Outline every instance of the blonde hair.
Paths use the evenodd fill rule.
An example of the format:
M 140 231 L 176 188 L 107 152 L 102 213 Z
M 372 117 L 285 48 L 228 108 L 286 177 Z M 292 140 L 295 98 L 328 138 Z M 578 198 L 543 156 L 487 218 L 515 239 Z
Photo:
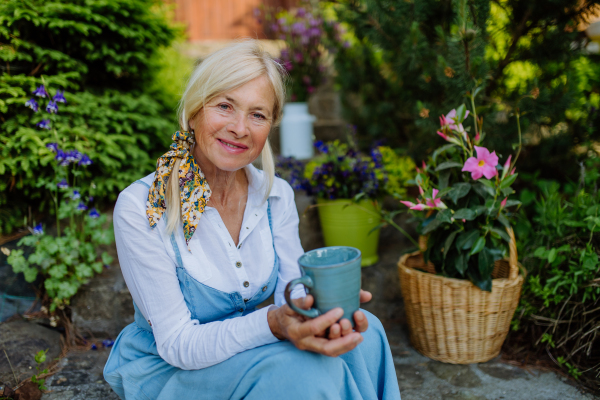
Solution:
M 182 130 L 189 131 L 188 121 L 192 118 L 209 102 L 218 95 L 241 86 L 260 76 L 266 76 L 271 83 L 275 96 L 273 111 L 272 128 L 280 124 L 285 98 L 285 69 L 265 51 L 257 40 L 251 39 L 245 39 L 236 42 L 207 56 L 193 71 L 181 99 L 179 106 L 179 121 Z M 168 183 L 166 196 L 167 232 L 173 232 L 181 220 L 180 192 L 178 174 L 181 159 L 176 159 L 171 175 Z M 261 153 L 263 171 L 266 177 L 264 201 L 266 201 L 273 185 L 275 170 L 274 159 L 268 138 Z

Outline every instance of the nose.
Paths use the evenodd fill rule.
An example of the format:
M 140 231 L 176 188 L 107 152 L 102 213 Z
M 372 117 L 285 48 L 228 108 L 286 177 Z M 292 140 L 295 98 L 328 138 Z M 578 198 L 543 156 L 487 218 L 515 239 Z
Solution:
M 243 113 L 239 112 L 236 112 L 233 117 L 232 121 L 227 125 L 227 130 L 232 133 L 237 137 L 245 136 L 246 132 L 246 120 Z

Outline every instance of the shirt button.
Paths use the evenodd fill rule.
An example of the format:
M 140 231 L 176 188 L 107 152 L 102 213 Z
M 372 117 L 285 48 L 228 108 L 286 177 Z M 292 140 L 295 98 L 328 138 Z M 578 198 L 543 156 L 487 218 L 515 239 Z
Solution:
M 148 320 L 148 323 L 151 327 L 152 325 L 152 324 L 150 320 Z
M 248 286 L 249 288 L 249 282 L 247 281 L 246 280 L 243 284 L 243 286 L 247 288 Z
M 244 311 L 243 308 L 241 308 L 237 311 L 242 312 Z
M 244 302 L 248 302 L 250 300 L 246 298 L 245 297 Z
M 267 290 L 267 286 L 264 286 L 262 289 L 263 293 L 264 292 Z
M 239 262 L 235 262 L 237 263 L 235 264 L 237 268 L 241 268 L 242 267 L 242 263 L 238 261 Z

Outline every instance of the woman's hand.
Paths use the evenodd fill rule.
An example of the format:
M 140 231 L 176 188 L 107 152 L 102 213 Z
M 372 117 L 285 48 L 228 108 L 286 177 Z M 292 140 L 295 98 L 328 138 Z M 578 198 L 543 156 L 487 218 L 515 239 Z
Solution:
M 268 311 L 268 319 L 271 330 L 276 337 L 280 339 L 286 339 L 293 343 L 298 349 L 311 351 L 332 357 L 338 356 L 354 349 L 363 340 L 362 335 L 358 332 L 353 332 L 345 336 L 332 340 L 325 338 L 325 333 L 328 328 L 335 324 L 343 314 L 342 308 L 336 308 L 314 319 L 308 319 L 296 313 L 286 304 L 281 307 Z M 311 295 L 308 295 L 304 298 L 294 300 L 299 307 L 306 309 L 312 307 L 313 299 Z
M 336 339 L 340 337 L 345 336 L 353 332 L 352 325 L 348 319 L 342 319 L 339 323 L 333 324 L 330 328 L 328 338 L 331 339 Z M 365 332 L 368 328 L 368 321 L 366 317 L 362 311 L 359 310 L 354 313 L 355 328 L 353 329 L 358 332 Z M 372 299 L 372 294 L 369 292 L 361 289 L 360 294 L 360 303 L 366 303 Z
M 347 319 L 337 322 L 343 314 L 342 308 L 336 308 L 314 319 L 308 319 L 296 313 L 286 304 L 279 308 L 270 310 L 268 314 L 269 325 L 274 335 L 280 339 L 289 339 L 297 348 L 314 352 L 333 357 L 341 355 L 354 349 L 363 339 L 360 333 L 366 331 L 368 324 L 365 314 L 358 310 L 354 315 L 356 327 L 356 331 L 353 331 L 350 323 Z M 307 297 L 294 300 L 300 308 L 309 309 L 315 301 L 311 295 L 305 296 Z M 369 301 L 372 297 L 370 293 L 361 290 L 360 297 L 361 302 Z M 328 338 L 325 337 L 328 327 L 330 331 Z

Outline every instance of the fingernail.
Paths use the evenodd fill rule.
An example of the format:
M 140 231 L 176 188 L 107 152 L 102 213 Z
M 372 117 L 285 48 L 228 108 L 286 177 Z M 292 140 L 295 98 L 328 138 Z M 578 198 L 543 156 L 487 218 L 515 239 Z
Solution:
M 339 308 L 336 309 L 336 314 L 334 315 L 338 316 L 338 318 L 342 317 L 344 313 L 343 309 Z
M 363 315 L 359 313 L 359 315 L 358 313 L 355 317 L 355 320 L 361 321 L 365 318 L 364 317 Z
M 362 342 L 363 339 L 362 336 L 357 336 L 354 340 L 355 343 L 359 343 Z

